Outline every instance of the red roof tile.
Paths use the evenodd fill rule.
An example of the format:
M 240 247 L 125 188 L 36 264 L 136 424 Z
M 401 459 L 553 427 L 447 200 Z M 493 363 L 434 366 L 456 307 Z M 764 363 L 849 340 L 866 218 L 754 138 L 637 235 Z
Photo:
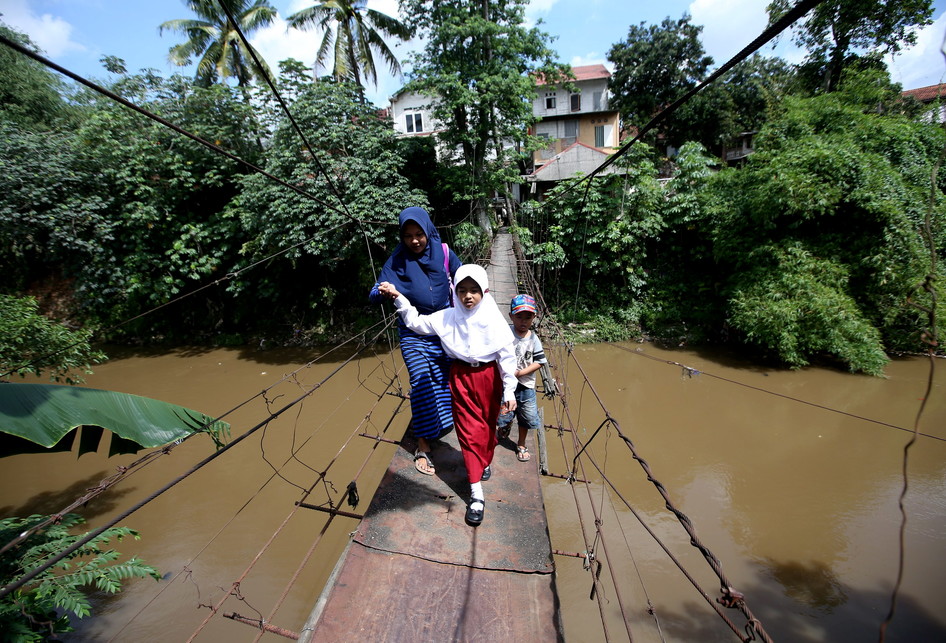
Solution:
M 941 97 L 946 99 L 946 84 L 939 84 L 903 91 L 902 96 L 911 97 L 921 102 L 929 102 Z
M 575 77 L 575 81 L 582 81 L 596 79 L 608 79 L 611 75 L 603 64 L 594 64 L 596 65 L 576 66 L 572 67 L 572 71 Z M 537 84 L 542 85 L 546 84 L 544 79 L 541 74 L 537 76 Z

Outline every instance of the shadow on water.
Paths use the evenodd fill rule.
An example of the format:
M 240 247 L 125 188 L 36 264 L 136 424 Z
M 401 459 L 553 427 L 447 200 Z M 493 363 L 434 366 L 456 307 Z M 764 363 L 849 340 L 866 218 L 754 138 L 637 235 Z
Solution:
M 795 373 L 809 369 L 825 369 L 850 376 L 874 379 L 871 375 L 850 373 L 846 365 L 837 361 L 826 358 L 813 358 L 808 366 L 800 369 L 791 369 L 775 359 L 768 358 L 764 355 L 755 355 L 745 352 L 739 352 L 730 346 L 696 345 L 674 345 L 654 340 L 656 341 L 641 343 L 643 347 L 651 346 L 667 353 L 681 355 L 679 362 L 687 366 L 692 366 L 694 356 L 700 360 L 713 363 L 717 367 L 723 367 L 739 371 L 766 375 L 779 373 L 786 374 Z M 914 359 L 917 356 L 887 354 L 891 362 L 902 362 Z
M 192 346 L 146 346 L 142 347 L 111 345 L 105 345 L 97 347 L 105 352 L 110 361 L 129 359 L 165 358 L 170 355 L 183 359 L 204 357 L 216 351 L 232 351 L 238 360 L 269 366 L 284 366 L 288 364 L 306 364 L 313 361 L 323 364 L 340 364 L 356 353 L 363 344 L 353 343 L 344 346 L 280 347 L 269 348 L 265 346 L 247 345 L 232 347 Z M 389 352 L 385 345 L 378 344 L 362 351 L 361 356 L 366 357 L 385 355 Z
M 776 575 L 789 577 L 790 585 L 784 588 L 786 593 L 779 592 L 777 584 L 742 587 L 750 608 L 774 641 L 852 643 L 879 640 L 881 625 L 889 610 L 890 591 L 861 591 L 845 588 L 818 564 L 807 565 L 793 562 L 772 570 Z M 901 594 L 898 599 L 894 617 L 885 634 L 885 643 L 914 643 L 918 641 L 946 641 L 946 626 L 931 613 L 909 597 Z M 658 610 L 658 617 L 667 641 L 731 641 L 731 630 L 721 621 L 715 625 L 704 617 L 707 605 L 694 602 L 685 604 L 680 612 Z M 811 612 L 771 607 L 785 604 L 786 594 L 811 608 Z M 728 609 L 723 612 L 738 628 L 744 625 L 746 619 L 737 609 Z M 817 616 L 842 609 L 846 612 L 844 619 L 824 619 Z
M 64 488 L 53 491 L 47 491 L 34 495 L 19 506 L 7 506 L 0 508 L 0 515 L 24 517 L 33 514 L 49 515 L 59 511 L 83 495 L 90 489 L 95 487 L 110 474 L 104 470 L 81 479 Z M 136 487 L 125 486 L 120 488 L 113 488 L 108 492 L 97 497 L 81 508 L 82 515 L 88 520 L 114 511 L 123 505 L 120 501 L 125 496 L 136 491 Z

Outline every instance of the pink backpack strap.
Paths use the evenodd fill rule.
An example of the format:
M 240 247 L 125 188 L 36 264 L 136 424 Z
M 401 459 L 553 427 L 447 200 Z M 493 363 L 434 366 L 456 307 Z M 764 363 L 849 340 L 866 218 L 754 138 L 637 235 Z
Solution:
M 442 243 L 442 247 L 444 254 L 444 264 L 445 272 L 448 278 L 448 285 L 450 293 L 449 301 L 451 308 L 454 304 L 453 299 L 454 295 L 452 278 L 450 273 L 449 264 L 449 251 L 447 243 Z

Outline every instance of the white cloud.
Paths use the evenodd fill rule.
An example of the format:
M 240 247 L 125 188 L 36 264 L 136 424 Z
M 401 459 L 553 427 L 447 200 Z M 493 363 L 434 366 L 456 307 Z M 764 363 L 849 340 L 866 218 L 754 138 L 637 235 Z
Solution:
M 596 52 L 588 52 L 587 54 L 574 56 L 569 60 L 568 64 L 574 67 L 600 64 L 604 65 L 609 71 L 613 72 L 614 68 L 613 64 L 607 60 L 606 56 L 605 56 Z
M 538 14 L 548 14 L 552 8 L 559 0 L 531 0 L 525 10 L 526 15 L 533 18 L 542 17 Z
M 321 29 L 315 28 L 303 31 L 289 28 L 284 16 L 279 16 L 272 24 L 255 32 L 250 40 L 274 71 L 278 73 L 278 63 L 288 58 L 295 58 L 311 68 L 314 62 L 323 33 Z M 390 75 L 386 66 L 378 64 L 378 85 L 376 89 L 370 82 L 366 88 L 366 97 L 378 106 L 385 106 L 389 99 L 403 84 L 403 80 Z M 369 0 L 369 7 L 393 17 L 397 16 L 397 0 Z M 400 60 L 405 58 L 408 52 L 418 49 L 418 45 L 413 41 L 405 44 L 388 42 Z M 286 16 L 313 5 L 313 0 L 293 0 L 286 12 Z M 320 75 L 327 71 L 320 67 L 316 72 Z
M 51 57 L 57 57 L 70 52 L 81 52 L 87 49 L 84 45 L 71 40 L 73 26 L 63 19 L 47 14 L 37 15 L 29 8 L 26 0 L 4 0 L 0 11 L 3 15 L 2 20 L 11 26 L 28 34 L 32 41 Z
M 691 24 L 704 27 L 700 37 L 706 52 L 713 57 L 716 66 L 722 65 L 739 52 L 765 30 L 768 19 L 764 3 L 754 0 L 695 0 L 690 6 Z
M 311 67 L 314 63 L 322 33 L 316 29 L 305 30 L 289 29 L 284 17 L 278 17 L 272 24 L 255 32 L 250 39 L 251 44 L 256 48 L 272 68 L 274 72 L 278 71 L 278 63 L 288 58 L 294 58 Z
M 946 60 L 942 51 L 946 32 L 946 11 L 933 24 L 919 31 L 916 45 L 902 52 L 897 57 L 887 57 L 887 64 L 893 81 L 900 83 L 906 89 L 913 89 L 941 83 L 946 79 Z

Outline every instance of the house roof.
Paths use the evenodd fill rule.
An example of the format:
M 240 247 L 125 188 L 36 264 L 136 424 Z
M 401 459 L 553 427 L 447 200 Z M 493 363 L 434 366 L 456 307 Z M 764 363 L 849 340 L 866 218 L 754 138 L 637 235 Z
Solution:
M 939 98 L 946 98 L 946 84 L 939 84 L 903 91 L 902 95 L 906 97 L 911 97 L 921 102 L 930 102 Z
M 608 158 L 609 154 L 580 142 L 575 142 L 544 164 L 534 170 L 532 174 L 527 176 L 529 181 L 557 181 L 572 177 L 579 173 L 587 175 L 596 169 Z M 603 174 L 615 173 L 614 167 L 610 166 L 604 170 Z
M 575 77 L 575 82 L 580 81 L 599 79 L 609 79 L 611 75 L 603 64 L 595 64 L 597 65 L 576 66 L 572 68 L 572 72 Z M 543 75 L 539 74 L 535 77 L 538 85 L 544 85 L 546 82 Z

